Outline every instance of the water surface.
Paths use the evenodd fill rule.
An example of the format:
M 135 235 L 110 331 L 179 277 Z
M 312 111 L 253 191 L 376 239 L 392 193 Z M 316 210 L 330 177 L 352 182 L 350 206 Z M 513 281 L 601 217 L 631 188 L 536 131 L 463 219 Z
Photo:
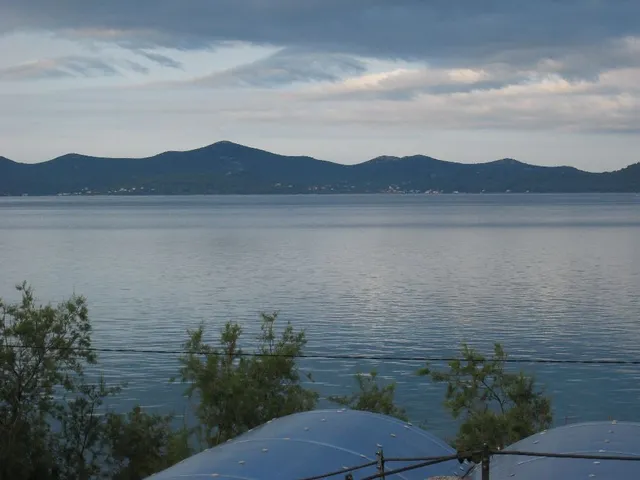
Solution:
M 640 197 L 633 195 L 511 195 L 152 197 L 0 198 L 0 297 L 14 299 L 13 284 L 28 279 L 42 301 L 59 301 L 75 291 L 88 297 L 95 330 L 96 346 L 179 349 L 187 328 L 205 323 L 212 338 L 229 318 L 242 323 L 250 339 L 256 336 L 260 311 L 279 311 L 281 319 L 307 331 L 308 353 L 411 356 L 451 356 L 463 340 L 485 350 L 500 341 L 513 356 L 580 359 L 607 358 L 640 359 Z M 558 422 L 608 418 L 639 420 L 640 367 L 525 365 L 526 370 L 535 372 L 553 398 Z M 398 381 L 398 399 L 416 422 L 425 421 L 436 434 L 451 434 L 454 425 L 441 409 L 442 390 L 413 375 L 420 363 L 307 359 L 301 364 L 315 376 L 315 386 L 323 395 L 348 393 L 353 385 L 352 374 L 376 368 L 384 377 Z M 130 386 L 114 406 L 120 409 L 138 403 L 163 411 L 185 409 L 180 388 L 166 383 L 177 370 L 174 356 L 106 353 L 101 355 L 103 371 L 112 381 L 127 380 Z

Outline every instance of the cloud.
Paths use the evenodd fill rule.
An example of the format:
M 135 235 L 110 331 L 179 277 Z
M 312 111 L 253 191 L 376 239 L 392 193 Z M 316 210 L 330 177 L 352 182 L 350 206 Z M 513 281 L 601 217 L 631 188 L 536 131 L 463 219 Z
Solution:
M 543 0 L 525 3 L 508 0 L 453 2 L 449 0 L 191 0 L 185 3 L 172 0 L 112 0 L 108 2 L 24 0 L 16 2 L 1 1 L 0 31 L 47 31 L 83 46 L 97 44 L 110 54 L 112 44 L 130 51 L 117 53 L 183 72 L 163 72 L 149 77 L 156 94 L 164 88 L 167 94 L 192 95 L 190 101 L 163 108 L 179 111 L 220 114 L 248 122 L 322 123 L 326 125 L 383 125 L 391 129 L 408 125 L 416 127 L 462 129 L 531 129 L 626 132 L 639 130 L 640 59 L 640 3 L 632 0 Z M 59 58 L 0 69 L 0 79 L 82 75 Z M 223 45 L 260 45 L 277 51 L 265 58 L 243 57 L 237 51 L 189 54 L 175 50 L 210 50 Z M 105 75 L 125 69 L 144 72 L 146 65 L 102 60 Z M 175 86 L 194 84 L 212 88 L 205 96 L 217 98 L 209 112 L 200 89 L 180 89 Z M 157 97 L 142 107 L 156 109 Z M 137 84 L 135 95 L 139 95 L 148 85 Z M 208 61 L 220 70 L 208 74 Z
M 411 90 L 424 77 L 440 81 L 451 76 L 451 72 L 414 72 L 396 71 L 385 74 L 365 75 L 333 85 L 309 88 L 302 91 L 289 92 L 258 109 L 250 105 L 238 106 L 225 112 L 226 118 L 244 122 L 272 122 L 293 125 L 340 125 L 346 128 L 355 126 L 382 127 L 390 129 L 416 128 L 446 130 L 500 130 L 619 133 L 640 132 L 640 88 L 628 90 L 627 86 L 640 77 L 640 70 L 608 73 L 596 81 L 577 80 L 570 81 L 556 75 L 488 88 L 480 88 L 485 74 L 455 73 L 460 90 L 443 93 L 437 89 Z M 411 101 L 399 101 L 395 88 L 402 92 L 404 87 L 413 92 Z M 472 83 L 478 88 L 466 88 Z
M 604 44 L 618 38 L 638 35 L 640 27 L 636 19 L 640 16 L 640 5 L 632 0 L 619 0 L 614 3 L 604 0 L 544 0 L 523 3 L 510 0 L 491 0 L 461 4 L 447 0 L 349 0 L 268 0 L 193 0 L 186 2 L 171 0 L 112 0 L 108 2 L 29 0 L 10 2 L 4 2 L 0 31 L 31 29 L 81 32 L 83 36 L 141 47 L 156 45 L 177 48 L 197 48 L 227 41 L 237 41 L 286 47 L 295 45 L 322 51 L 338 51 L 351 54 L 384 58 L 427 59 L 435 63 L 455 61 L 461 63 L 503 56 L 511 62 L 535 63 L 538 59 Z
M 537 72 L 525 71 L 498 66 L 479 69 L 457 68 L 446 69 L 442 68 L 402 68 L 384 72 L 372 73 L 352 77 L 332 85 L 322 85 L 300 92 L 301 97 L 311 100 L 375 100 L 379 99 L 386 100 L 409 101 L 425 93 L 437 95 L 443 95 L 501 88 L 511 85 L 525 83 L 541 76 Z
M 0 67 L 0 80 L 11 81 L 81 77 L 83 78 L 121 76 L 125 71 L 129 71 L 144 75 L 149 74 L 150 68 L 136 61 L 124 58 L 102 58 L 98 56 L 74 55 L 67 55 L 53 58 L 45 58 L 5 67 Z M 134 52 L 155 64 L 165 67 L 177 69 L 183 68 L 181 63 L 163 54 L 141 50 Z
M 3 14 L 0 18 L 0 32 L 40 30 L 53 33 L 83 44 L 112 44 L 129 50 L 160 66 L 175 69 L 184 68 L 180 61 L 158 52 L 159 48 L 184 50 L 209 49 L 222 45 L 248 44 L 271 46 L 281 49 L 271 57 L 199 78 L 194 83 L 213 86 L 270 88 L 303 82 L 337 82 L 349 76 L 361 77 L 369 60 L 413 62 L 423 67 L 419 73 L 387 77 L 371 88 L 347 88 L 342 94 L 386 99 L 409 100 L 423 93 L 451 93 L 499 88 L 557 75 L 569 81 L 595 81 L 602 72 L 640 67 L 640 3 L 630 0 L 611 2 L 603 0 L 543 0 L 525 3 L 502 0 L 457 3 L 446 0 L 305 0 L 192 0 L 185 2 L 170 0 L 112 0 L 108 2 L 25 0 L 14 2 L 1 1 Z M 439 77 L 454 72 L 483 72 L 483 77 L 471 81 Z M 65 70 L 49 72 L 52 76 L 65 75 Z
M 83 56 L 68 56 L 50 59 L 42 59 L 0 69 L 0 80 L 10 81 L 31 80 L 49 78 L 75 77 L 80 76 L 85 77 L 108 76 L 120 75 L 120 71 L 112 64 L 102 59 Z M 146 68 L 134 62 L 127 61 L 122 63 L 132 70 L 144 72 Z
M 508 63 L 491 63 L 469 67 L 437 67 L 414 65 L 408 67 L 358 75 L 330 85 L 318 85 L 300 92 L 301 96 L 309 100 L 387 100 L 410 101 L 424 94 L 443 95 L 505 89 L 517 91 L 520 86 L 529 88 L 533 85 L 559 84 L 572 87 L 572 93 L 579 94 L 586 91 L 604 94 L 628 92 L 639 93 L 640 77 L 640 39 L 626 38 L 616 43 L 619 48 L 610 50 L 608 62 L 604 60 L 598 65 L 582 57 L 571 56 L 566 58 L 541 60 L 534 65 L 521 66 Z M 616 69 L 614 58 L 628 58 L 627 67 Z M 586 74 L 588 68 L 592 69 L 591 73 Z M 579 69 L 583 75 L 576 74 Z M 548 94 L 555 93 L 549 89 Z
M 149 68 L 140 64 L 140 63 L 133 61 L 124 59 L 117 62 L 117 63 L 128 69 L 137 73 L 143 74 L 145 75 L 149 73 Z
M 546 52 L 535 50 L 524 55 L 524 51 L 506 50 L 479 60 L 480 64 L 501 65 L 539 71 L 543 73 L 556 73 L 561 74 L 566 78 L 595 78 L 600 72 L 611 69 L 640 66 L 640 33 L 633 36 L 622 36 L 604 40 L 600 43 L 591 45 L 579 45 L 566 48 L 561 45 L 548 48 Z
M 69 28 L 46 30 L 54 32 L 63 39 L 78 41 L 89 45 L 104 44 L 111 44 L 134 51 L 147 50 L 153 50 L 159 48 L 168 48 L 176 50 L 185 50 L 210 49 L 215 45 L 228 45 L 241 42 L 228 41 L 223 39 L 213 40 L 204 36 L 187 32 L 177 35 L 172 32 L 166 32 L 158 29 L 142 28 L 127 28 L 80 27 L 82 28 Z
M 352 77 L 332 85 L 320 85 L 301 92 L 301 96 L 313 100 L 357 99 L 368 100 L 379 99 L 398 100 L 411 100 L 422 93 L 450 93 L 502 86 L 508 83 L 509 79 L 504 77 L 499 79 L 494 73 L 483 69 L 449 69 L 427 68 L 400 68 L 389 71 L 372 73 Z
M 154 52 L 151 52 L 143 50 L 137 50 L 136 53 L 157 64 L 164 67 L 178 69 L 182 69 L 183 67 L 182 63 L 168 56 Z
M 346 55 L 338 54 L 328 54 L 292 49 L 283 49 L 265 58 L 196 79 L 193 83 L 216 87 L 249 87 L 270 88 L 282 86 L 300 82 L 334 82 L 346 77 L 364 73 L 367 69 L 364 62 Z

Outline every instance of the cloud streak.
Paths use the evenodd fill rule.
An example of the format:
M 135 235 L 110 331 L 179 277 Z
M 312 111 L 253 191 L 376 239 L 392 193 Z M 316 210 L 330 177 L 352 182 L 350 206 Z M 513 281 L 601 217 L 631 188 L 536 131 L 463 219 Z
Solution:
M 90 77 L 113 76 L 120 75 L 120 71 L 112 64 L 102 59 L 83 56 L 67 56 L 50 59 L 42 59 L 0 69 L 0 80 L 11 81 L 33 80 L 57 78 L 72 77 Z M 138 72 L 146 73 L 148 70 L 141 65 L 134 62 L 129 61 L 125 62 L 121 62 L 123 66 Z
M 107 77 L 121 76 L 125 72 L 129 71 L 144 75 L 150 74 L 150 68 L 136 61 L 125 58 L 104 58 L 97 56 L 75 55 L 68 55 L 52 58 L 45 58 L 4 67 L 0 67 L 0 81 L 19 81 L 53 79 L 72 78 L 80 77 L 84 78 Z M 182 64 L 168 56 L 157 53 L 142 50 L 134 52 L 156 65 L 163 67 L 175 69 L 182 69 Z
M 366 65 L 360 60 L 342 54 L 327 54 L 295 49 L 283 49 L 265 58 L 246 64 L 196 79 L 193 83 L 213 87 L 245 87 L 274 88 L 297 83 L 316 82 L 335 82 L 343 78 L 364 73 L 367 69 Z
M 183 67 L 182 63 L 170 57 L 156 52 L 152 52 L 144 50 L 137 50 L 136 53 L 153 62 L 163 67 L 171 68 L 176 69 L 182 69 Z

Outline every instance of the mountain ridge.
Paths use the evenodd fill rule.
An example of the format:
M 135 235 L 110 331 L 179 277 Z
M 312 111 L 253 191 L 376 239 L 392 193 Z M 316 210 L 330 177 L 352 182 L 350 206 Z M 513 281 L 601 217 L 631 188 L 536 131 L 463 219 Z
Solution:
M 284 193 L 360 193 L 507 192 L 640 192 L 640 162 L 616 171 L 599 173 L 586 172 L 570 166 L 548 167 L 528 164 L 512 158 L 505 158 L 482 163 L 467 164 L 442 160 L 419 154 L 400 157 L 383 155 L 352 165 L 344 165 L 307 156 L 280 155 L 272 152 L 224 140 L 206 146 L 184 151 L 167 151 L 146 157 L 101 157 L 70 153 L 43 162 L 32 164 L 19 163 L 0 156 L 0 195 L 120 194 L 261 194 Z

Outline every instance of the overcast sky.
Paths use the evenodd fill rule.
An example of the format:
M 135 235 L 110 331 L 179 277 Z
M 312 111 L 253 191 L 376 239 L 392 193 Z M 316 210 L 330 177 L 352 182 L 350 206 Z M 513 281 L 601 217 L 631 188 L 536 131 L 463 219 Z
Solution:
M 640 5 L 637 0 L 540 0 L 526 2 L 507 0 L 0 0 L 0 155 L 22 162 L 39 162 L 69 152 L 106 156 L 147 156 L 166 150 L 187 150 L 225 139 L 285 154 L 303 154 L 350 164 L 380 155 L 424 154 L 452 161 L 477 162 L 509 157 L 541 165 L 571 165 L 594 171 L 612 170 L 640 161 Z

